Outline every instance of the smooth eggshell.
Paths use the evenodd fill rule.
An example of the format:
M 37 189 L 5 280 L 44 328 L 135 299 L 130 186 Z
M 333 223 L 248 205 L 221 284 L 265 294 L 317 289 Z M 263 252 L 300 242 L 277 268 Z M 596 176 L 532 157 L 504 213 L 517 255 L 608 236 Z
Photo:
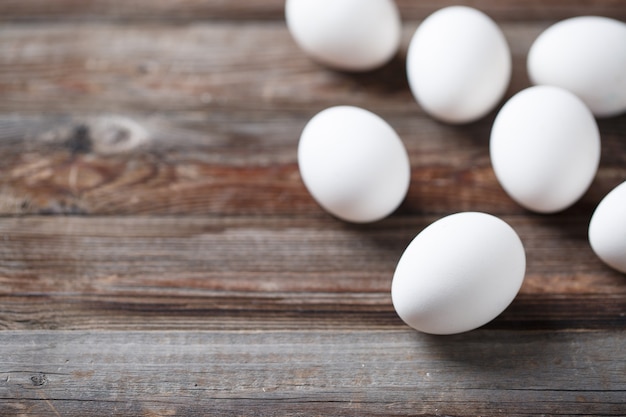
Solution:
M 534 84 L 559 86 L 572 92 L 581 98 L 596 116 L 605 117 L 617 115 L 626 111 L 626 24 L 617 20 L 599 16 L 582 16 L 564 20 L 551 26 L 536 39 L 529 52 L 527 66 L 530 79 Z
M 601 148 L 599 131 L 592 113 L 578 97 L 561 88 L 549 86 L 535 86 L 524 90 L 512 97 L 502 108 L 494 121 L 490 141 L 491 160 L 497 179 L 506 192 L 523 207 L 536 212 L 551 213 L 563 210 L 576 202 L 587 190 L 594 178 L 598 168 Z
M 441 9 L 426 18 L 417 29 L 411 41 L 407 54 L 407 75 L 413 95 L 424 111 L 435 118 L 448 123 L 467 123 L 481 118 L 494 108 L 503 97 L 510 82 L 512 66 L 511 54 L 505 37 L 495 22 L 483 13 L 473 8 L 462 6 L 454 6 Z
M 349 106 L 339 106 L 324 110 L 312 118 L 303 130 L 298 147 L 298 160 L 301 176 L 306 187 L 317 202 L 326 210 L 340 219 L 353 222 L 370 222 L 382 219 L 395 210 L 403 200 L 408 190 L 410 177 L 410 165 L 407 152 L 400 138 L 390 125 L 375 114 L 360 108 Z
M 589 239 L 592 249 L 601 260 L 613 268 L 621 272 L 626 273 L 626 181 L 615 188 L 605 196 L 597 207 L 591 219 L 589 227 Z
M 401 34 L 401 22 L 399 12 L 394 0 L 287 0 L 285 7 L 286 22 L 292 36 L 301 49 L 316 61 L 333 68 L 350 71 L 365 71 L 374 69 L 386 63 L 396 54 L 400 44 Z
M 391 294 L 394 307 L 401 319 L 416 330 L 433 334 L 451 334 L 469 331 L 487 323 L 499 315 L 513 301 L 521 286 L 525 275 L 526 261 L 524 248 L 518 235 L 507 223 L 489 214 L 474 212 L 465 212 L 451 215 L 434 222 L 417 235 L 408 246 L 400 259 L 393 277 Z

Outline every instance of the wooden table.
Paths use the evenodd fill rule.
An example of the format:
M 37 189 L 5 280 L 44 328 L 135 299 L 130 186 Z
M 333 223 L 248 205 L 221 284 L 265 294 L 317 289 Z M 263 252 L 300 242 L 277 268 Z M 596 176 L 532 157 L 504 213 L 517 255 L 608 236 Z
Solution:
M 488 139 L 495 112 L 480 122 L 457 127 L 440 124 L 423 114 L 409 92 L 404 70 L 406 46 L 421 18 L 452 2 L 398 1 L 405 22 L 402 52 L 390 65 L 372 73 L 356 75 L 328 71 L 307 59 L 290 39 L 282 17 L 283 1 L 157 0 L 5 0 L 0 3 L 0 357 L 0 416 L 214 416 L 569 415 L 626 415 L 626 277 L 605 267 L 592 253 L 586 237 L 588 221 L 597 203 L 610 189 L 626 179 L 626 116 L 599 121 L 603 143 L 601 167 L 589 192 L 573 207 L 557 215 L 533 215 L 511 202 L 496 181 L 488 157 Z M 415 332 L 401 322 L 390 303 L 390 282 L 396 264 L 407 243 L 425 226 L 444 215 L 469 209 L 499 215 L 518 231 L 527 249 L 528 273 L 519 296 L 501 316 L 481 329 L 455 336 L 435 337 Z M 314 203 L 301 182 L 296 161 L 296 146 L 303 126 L 317 111 L 338 104 L 360 105 L 381 115 L 399 132 L 410 153 L 413 180 L 406 201 L 390 218 L 371 225 L 348 225 L 327 215 Z M 618 0 L 481 0 L 467 3 L 484 10 L 500 23 L 514 54 L 514 73 L 508 96 L 529 85 L 524 59 L 531 43 L 542 30 L 559 19 L 582 14 L 600 14 L 626 20 L 626 2 Z

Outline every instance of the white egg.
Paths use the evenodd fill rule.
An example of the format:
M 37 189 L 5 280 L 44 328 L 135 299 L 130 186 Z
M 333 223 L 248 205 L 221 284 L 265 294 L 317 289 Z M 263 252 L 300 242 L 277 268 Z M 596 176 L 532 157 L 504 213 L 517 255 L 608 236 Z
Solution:
M 423 21 L 414 34 L 407 53 L 407 76 L 413 95 L 424 111 L 435 118 L 448 123 L 465 123 L 477 120 L 489 113 L 503 97 L 510 82 L 512 68 L 511 55 L 506 39 L 496 23 L 485 14 L 473 8 L 462 6 L 453 6 L 438 10 Z
M 401 36 L 401 22 L 399 12 L 394 0 L 287 0 L 285 7 L 286 22 L 292 36 L 301 49 L 316 61 L 333 68 L 350 71 L 365 71 L 377 68 L 388 62 L 398 52 Z
M 613 268 L 621 272 L 626 273 L 626 181 L 606 195 L 597 207 L 591 219 L 589 227 L 589 239 L 592 249 L 601 260 Z
M 498 181 L 510 197 L 529 210 L 544 213 L 551 213 L 563 210 L 576 202 L 586 191 L 595 177 L 599 164 L 601 143 L 599 131 L 592 113 L 578 97 L 566 90 L 550 86 L 536 86 L 525 89 L 514 96 L 502 107 L 494 122 L 490 140 L 491 161 Z
M 528 54 L 527 66 L 530 79 L 534 84 L 558 86 L 567 89 L 580 97 L 597 117 L 607 117 L 617 115 L 626 111 L 626 24 L 610 18 L 593 16 L 583 16 L 569 19 L 556 23 L 543 32 L 534 42 Z
M 390 125 L 376 114 L 360 108 L 349 106 L 339 106 L 324 110 L 313 117 L 303 129 L 298 148 L 298 163 L 302 179 L 306 187 L 316 201 L 326 210 L 338 218 L 353 222 L 370 222 L 382 219 L 391 213 L 401 204 L 408 190 L 410 178 L 410 166 L 408 154 L 400 138 Z
M 468 331 L 484 325 L 499 315 L 513 301 L 521 286 L 525 275 L 526 259 L 523 244 L 515 231 L 504 221 L 489 214 L 474 212 L 463 212 L 444 217 L 428 226 L 408 245 L 397 266 L 392 283 L 391 294 L 394 307 L 401 319 L 416 330 L 433 334 L 452 334 Z

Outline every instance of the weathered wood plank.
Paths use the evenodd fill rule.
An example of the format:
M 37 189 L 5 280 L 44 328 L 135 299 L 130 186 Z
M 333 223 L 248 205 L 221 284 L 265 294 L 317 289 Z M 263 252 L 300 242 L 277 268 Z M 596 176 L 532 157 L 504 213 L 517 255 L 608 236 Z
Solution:
M 283 19 L 284 0 L 179 0 L 174 2 L 165 0 L 135 0 L 131 1 L 115 0 L 57 0 L 53 1 L 39 0 L 3 0 L 0 9 L 0 20 L 48 20 L 53 19 L 76 20 L 109 20 L 138 21 L 153 20 L 184 21 L 214 19 L 256 20 L 265 19 Z M 481 9 L 495 18 L 506 20 L 559 19 L 586 14 L 615 16 L 625 18 L 626 12 L 620 0 L 580 0 L 574 3 L 566 0 L 513 0 L 433 1 L 396 0 L 404 19 L 421 19 L 436 10 L 449 5 L 464 4 Z
M 299 135 L 311 114 L 281 112 L 263 117 L 247 112 L 200 117 L 193 114 L 184 115 L 122 118 L 105 116 L 97 117 L 66 117 L 8 116 L 0 117 L 0 153 L 4 156 L 0 162 L 0 214 L 156 214 L 321 215 L 322 211 L 304 188 L 297 167 L 296 152 Z M 491 119 L 461 128 L 442 125 L 428 119 L 392 115 L 388 119 L 405 141 L 412 165 L 412 179 L 407 198 L 399 210 L 399 214 L 448 213 L 452 211 L 476 210 L 494 213 L 525 213 L 502 190 L 493 173 L 488 154 L 488 144 Z M 605 193 L 626 179 L 626 116 L 601 122 L 603 145 L 601 166 L 596 180 L 587 194 L 571 211 L 588 217 Z M 129 129 L 130 124 L 145 132 L 138 134 Z
M 406 24 L 401 51 L 396 59 L 380 70 L 365 74 L 348 74 L 327 70 L 315 64 L 298 49 L 282 22 L 254 23 L 199 22 L 187 25 L 155 24 L 149 25 L 119 25 L 103 23 L 63 24 L 59 23 L 29 24 L 5 24 L 0 27 L 0 91 L 3 98 L 0 102 L 0 113 L 50 114 L 69 113 L 76 115 L 88 112 L 140 112 L 147 113 L 196 110 L 206 115 L 240 110 L 257 111 L 259 116 L 275 110 L 309 111 L 339 104 L 355 104 L 386 115 L 392 113 L 418 118 L 424 117 L 410 93 L 405 73 L 404 55 L 417 23 Z M 502 28 L 511 45 L 515 67 L 509 94 L 513 93 L 528 85 L 525 67 L 526 54 L 532 42 L 549 23 L 524 23 L 503 23 Z
M 626 352 L 623 348 L 626 334 L 623 330 L 609 334 L 592 332 L 533 332 L 479 331 L 451 337 L 431 337 L 404 330 L 382 332 L 365 330 L 345 333 L 328 331 L 260 332 L 4 332 L 0 342 L 0 406 L 5 416 L 165 415 L 276 416 L 312 415 L 365 416 L 417 415 L 496 416 L 564 415 L 623 415 L 626 390 Z
M 5 329 L 90 329 L 94 328 L 127 329 L 199 328 L 203 329 L 318 328 L 403 328 L 392 307 L 389 292 L 392 274 L 402 251 L 415 234 L 437 217 L 395 217 L 370 226 L 351 226 L 326 218 L 172 218 L 134 217 L 6 218 L 0 220 L 0 235 L 4 238 L 0 250 L 0 326 Z M 591 251 L 586 240 L 585 219 L 578 216 L 564 216 L 551 219 L 521 215 L 504 217 L 519 233 L 527 248 L 528 274 L 518 300 L 490 328 L 624 328 L 626 324 L 626 289 L 623 276 L 602 265 Z
M 152 294 L 137 294 L 125 296 L 114 294 L 56 294 L 35 296 L 1 295 L 0 328 L 3 332 L 13 330 L 31 331 L 42 330 L 122 330 L 130 333 L 150 330 L 189 331 L 295 331 L 303 329 L 349 332 L 353 330 L 390 331 L 409 328 L 396 316 L 387 293 L 330 293 L 256 292 L 204 291 L 202 295 L 160 296 Z M 517 331 L 540 330 L 601 330 L 607 333 L 626 328 L 624 295 L 619 293 L 595 295 L 529 294 L 521 293 L 506 311 L 483 328 L 491 330 Z

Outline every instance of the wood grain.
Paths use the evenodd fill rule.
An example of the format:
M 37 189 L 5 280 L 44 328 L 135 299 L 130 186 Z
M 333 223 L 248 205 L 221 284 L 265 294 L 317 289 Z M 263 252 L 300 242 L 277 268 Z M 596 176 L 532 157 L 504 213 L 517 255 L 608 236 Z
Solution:
M 165 20 L 170 21 L 183 21 L 212 19 L 229 20 L 274 20 L 283 18 L 284 0 L 178 0 L 174 2 L 165 0 L 137 0 L 131 1 L 109 0 L 57 0 L 53 1 L 39 0 L 3 0 L 1 8 L 0 20 L 47 20 L 51 19 L 78 20 L 151 21 Z M 438 1 L 432 0 L 395 0 L 403 18 L 409 20 L 419 20 L 442 7 L 464 3 L 482 10 L 500 20 L 561 19 L 583 14 L 605 15 L 625 19 L 626 11 L 622 0 L 579 0 L 575 3 L 565 0 L 475 0 L 462 2 L 449 0 Z
M 497 183 L 488 156 L 489 133 L 497 109 L 483 120 L 466 126 L 446 126 L 426 117 L 410 94 L 404 67 L 408 41 L 422 18 L 450 2 L 398 0 L 404 23 L 402 49 L 385 68 L 361 75 L 330 71 L 309 60 L 294 44 L 283 21 L 283 1 L 159 0 L 3 0 L 0 5 L 0 416 L 6 416 L 387 416 L 626 416 L 626 277 L 603 265 L 588 246 L 587 227 L 592 212 L 605 193 L 626 179 L 626 115 L 599 121 L 603 145 L 600 170 L 590 189 L 576 206 L 551 216 L 531 214 L 513 203 Z M 479 330 L 450 337 L 434 337 L 411 331 L 394 312 L 389 291 L 395 266 L 404 248 L 420 230 L 447 213 L 473 210 L 494 213 L 516 228 L 527 250 L 528 269 L 520 294 L 503 314 Z M 306 191 L 299 176 L 296 157 L 298 139 L 304 124 L 318 111 L 337 104 L 359 105 L 380 114 L 399 132 L 409 152 L 412 174 L 408 196 L 398 211 L 385 220 L 369 225 L 348 225 L 324 213 Z M 626 7 L 622 0 L 478 0 L 464 3 L 484 10 L 499 22 L 512 49 L 514 71 L 507 97 L 529 85 L 525 67 L 526 53 L 538 34 L 556 20 L 591 13 L 626 20 Z
M 310 328 L 396 328 L 404 326 L 393 311 L 389 291 L 395 265 L 406 245 L 426 225 L 435 220 L 435 216 L 395 217 L 374 225 L 349 226 L 329 218 L 261 218 L 145 217 L 9 218 L 0 220 L 2 275 L 0 285 L 0 326 L 5 329 L 134 329 L 193 328 L 229 330 L 267 328 L 289 329 Z M 546 329 L 555 327 L 566 329 L 626 328 L 626 289 L 623 276 L 602 265 L 591 251 L 586 239 L 585 220 L 579 216 L 563 216 L 548 222 L 545 218 L 517 215 L 502 217 L 518 231 L 527 249 L 528 265 L 526 280 L 516 301 L 490 328 Z
M 322 212 L 304 188 L 298 171 L 296 158 L 297 140 L 307 119 L 298 114 L 276 113 L 275 118 L 258 121 L 241 116 L 203 120 L 185 117 L 125 118 L 120 120 L 138 124 L 147 130 L 148 140 L 136 142 L 116 117 L 66 119 L 19 116 L 0 118 L 0 149 L 6 157 L 0 163 L 0 214 L 115 214 L 276 215 L 297 215 L 318 216 Z M 429 120 L 397 116 L 390 121 L 405 140 L 412 166 L 411 187 L 398 214 L 446 214 L 452 211 L 477 210 L 500 214 L 526 213 L 503 192 L 493 173 L 488 155 L 489 121 L 462 128 L 439 125 Z M 621 132 L 626 131 L 626 116 L 601 122 L 603 145 L 601 166 L 594 183 L 585 196 L 569 212 L 589 216 L 602 197 L 626 178 L 626 143 Z M 89 127 L 103 120 L 113 134 L 103 135 Z M 112 145 L 111 138 L 120 136 Z
M 402 45 L 396 58 L 379 70 L 363 74 L 351 74 L 327 70 L 314 63 L 298 49 L 281 20 L 261 23 L 218 21 L 175 25 L 164 23 L 126 25 L 104 22 L 68 23 L 45 22 L 36 24 L 7 23 L 0 26 L 0 92 L 4 98 L 0 102 L 0 114 L 71 114 L 77 116 L 94 113 L 161 115 L 165 113 L 186 113 L 195 118 L 240 115 L 258 122 L 284 112 L 310 117 L 312 112 L 340 103 L 358 105 L 388 117 L 411 116 L 417 120 L 427 119 L 410 93 L 405 71 L 405 56 L 409 41 L 419 23 L 412 21 L 404 24 Z M 510 45 L 514 64 L 513 76 L 507 97 L 529 85 L 525 67 L 527 53 L 534 40 L 551 22 L 502 22 L 501 27 Z
M 256 332 L 38 332 L 32 333 L 8 332 L 0 341 L 0 351 L 11 352 L 0 359 L 0 398 L 6 398 L 4 410 L 11 415 L 29 416 L 52 415 L 75 416 L 88 415 L 218 415 L 222 416 L 369 415 L 464 415 L 469 407 L 478 415 L 509 416 L 552 415 L 557 416 L 588 415 L 623 416 L 623 401 L 626 390 L 626 352 L 623 348 L 624 333 L 479 331 L 463 336 L 431 337 L 408 331 L 357 331 L 348 333 L 328 331 Z

